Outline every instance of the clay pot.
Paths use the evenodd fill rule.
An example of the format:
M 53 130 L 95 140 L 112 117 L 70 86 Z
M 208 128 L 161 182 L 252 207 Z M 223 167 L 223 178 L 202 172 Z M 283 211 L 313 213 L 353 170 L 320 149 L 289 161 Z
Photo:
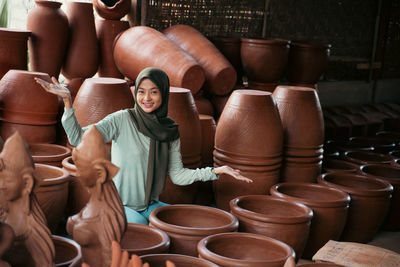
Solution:
M 389 183 L 381 179 L 367 178 L 365 176 L 336 172 L 338 173 L 332 173 L 324 174 L 318 177 L 318 183 L 330 187 L 336 188 L 347 192 L 351 197 L 351 202 L 347 221 L 341 237 L 343 241 L 364 243 L 369 242 L 373 237 L 381 225 L 387 213 L 393 188 Z
M 169 247 L 170 243 L 170 239 L 166 233 L 156 228 L 146 225 L 132 223 L 128 223 L 126 230 L 124 234 L 120 243 L 121 245 L 121 249 L 128 251 L 130 255 L 134 254 L 139 256 L 144 255 L 151 254 L 164 253 L 168 252 Z
M 291 162 L 287 159 L 303 159 L 301 158 L 294 158 L 284 157 L 282 161 L 282 165 L 280 175 L 280 180 L 283 182 L 295 182 L 312 183 L 316 183 L 318 175 L 322 174 L 321 173 L 322 167 L 322 159 L 318 162 L 308 163 L 301 163 Z
M 124 32 L 116 39 L 114 49 L 114 57 L 115 63 L 120 71 L 133 82 L 141 70 L 147 67 L 156 67 L 165 71 L 169 77 L 171 86 L 186 88 L 190 89 L 194 93 L 199 91 L 205 80 L 205 76 L 204 71 L 200 65 L 190 56 L 163 34 L 152 28 L 144 26 L 136 26 L 129 29 Z
M 279 197 L 288 200 L 296 201 L 306 205 L 313 210 L 313 217 L 311 224 L 309 237 L 303 254 L 303 258 L 310 259 L 329 240 L 338 240 L 342 232 L 346 222 L 350 200 L 350 198 L 348 194 L 340 190 L 310 183 L 279 183 L 270 188 L 270 192 L 272 196 Z
M 99 55 L 98 40 L 97 40 L 92 3 L 79 1 L 69 1 L 67 4 L 67 11 L 66 11 L 69 23 L 70 30 L 69 37 L 69 42 L 63 67 L 62 68 L 62 73 L 67 79 L 78 78 L 90 78 L 97 72 L 99 61 Z
M 334 149 L 340 152 L 341 153 L 343 153 L 347 151 L 373 151 L 374 148 L 371 145 L 367 144 L 360 144 L 348 141 L 328 140 L 325 145 L 325 150 L 330 150 Z
M 93 5 L 95 9 L 99 16 L 107 20 L 114 20 L 118 21 L 119 20 L 123 17 L 130 11 L 131 5 L 131 1 L 129 0 L 93 0 Z
M 215 234 L 202 239 L 199 243 L 198 246 L 199 257 L 210 261 L 220 266 L 239 267 L 239 266 L 254 267 L 268 266 L 275 267 L 282 267 L 287 259 L 287 258 L 296 256 L 293 249 L 283 242 L 264 236 L 256 234 L 244 233 L 223 233 L 219 234 Z
M 62 236 L 52 235 L 52 239 L 55 247 L 55 267 L 65 267 L 80 266 L 82 259 L 81 247 L 78 243 L 71 239 Z
M 393 162 L 392 160 L 391 165 L 396 167 L 400 167 L 400 158 L 396 158 L 398 159 L 393 159 Z
M 145 255 L 140 257 L 144 263 L 148 262 L 151 267 L 165 267 L 166 261 L 168 260 L 172 262 L 177 266 L 203 267 L 215 267 L 219 266 L 213 263 L 206 260 L 194 257 L 184 255 L 174 254 L 148 254 L 150 255 Z
M 248 80 L 252 82 L 271 83 L 277 83 L 280 79 L 287 62 L 289 51 L 289 47 L 290 41 L 282 39 L 259 39 L 241 38 L 241 56 L 243 68 Z
M 51 82 L 49 75 L 41 72 L 32 72 L 20 70 L 9 70 L 3 77 L 0 82 L 0 97 L 2 113 L 2 119 L 8 122 L 33 125 L 48 125 L 55 124 L 58 111 L 58 98 L 53 94 L 46 92 L 34 79 L 35 77 Z
M 376 137 L 380 138 L 381 139 L 390 140 L 396 143 L 400 143 L 400 133 L 396 132 L 386 131 L 381 131 L 376 133 Z
M 210 100 L 214 108 L 215 113 L 214 114 L 214 118 L 218 121 L 219 118 L 223 111 L 228 100 L 230 96 L 230 94 L 229 94 L 225 96 L 221 96 L 213 95 Z
M 81 126 L 86 126 L 97 122 L 104 118 L 105 116 L 121 109 L 129 108 L 133 108 L 134 104 L 134 100 L 131 94 L 131 92 L 125 80 L 114 78 L 92 78 L 84 80 L 85 81 L 80 88 L 72 106 L 76 109 L 75 114 Z
M 188 25 L 173 25 L 162 31 L 167 37 L 179 46 L 196 60 L 204 70 L 206 79 L 203 89 L 215 95 L 225 95 L 231 92 L 236 83 L 237 77 L 236 71 L 230 63 L 212 43 L 201 33 L 194 28 Z
M 341 156 L 344 160 L 352 162 L 359 165 L 372 164 L 390 164 L 393 158 L 389 155 L 381 154 L 372 152 L 360 151 L 347 151 Z
M 270 92 L 272 93 L 276 88 L 278 84 L 274 82 L 270 83 L 263 83 L 259 82 L 249 81 L 248 84 L 248 88 L 251 89 L 265 91 Z
M 328 62 L 328 59 L 330 55 L 330 51 L 331 45 L 327 44 L 307 42 L 308 41 L 292 41 L 290 45 L 290 50 L 288 62 L 287 79 L 292 83 L 313 84 L 317 83 L 325 68 Z
M 347 161 L 336 159 L 325 159 L 323 160 L 322 171 L 323 173 L 327 172 L 327 173 L 339 171 L 344 172 L 356 173 L 358 171 L 359 165 Z
M 313 263 L 305 263 L 296 265 L 296 267 L 343 267 L 342 265 L 338 265 L 333 263 L 323 262 L 315 262 Z
M 66 80 L 64 84 L 69 90 L 71 94 L 72 100 L 73 102 L 81 86 L 85 80 L 85 78 L 73 78 L 75 79 L 67 80 Z
M 239 221 L 239 231 L 243 232 L 259 234 L 279 240 L 287 244 L 294 249 L 297 259 L 301 258 L 305 246 L 308 238 L 309 230 L 313 213 L 311 209 L 304 205 L 297 202 L 264 195 L 249 195 L 238 197 L 230 201 L 231 212 Z
M 113 51 L 114 41 L 117 35 L 129 28 L 129 23 L 126 21 L 97 19 L 95 22 L 96 26 L 97 37 L 99 41 L 100 56 L 100 60 L 98 73 L 99 77 L 106 77 L 123 78 L 123 75 L 119 71 L 115 64 L 113 55 Z M 104 3 L 100 0 L 95 0 L 93 4 L 97 3 Z M 130 4 L 130 1 L 123 1 Z
M 363 145 L 370 145 L 374 147 L 374 153 L 376 150 L 376 152 L 385 154 L 390 151 L 394 149 L 395 149 L 396 145 L 393 141 L 384 139 L 380 139 L 376 137 L 355 136 L 350 138 L 350 142 L 352 142 Z
M 69 25 L 67 16 L 60 8 L 62 4 L 61 2 L 45 0 L 35 0 L 36 6 L 28 13 L 27 22 L 27 29 L 32 31 L 32 37 L 29 41 L 29 58 L 30 70 L 47 73 L 50 77 L 54 77 L 58 78 L 64 59 L 68 43 Z
M 35 169 L 34 176 L 40 181 L 38 186 L 34 189 L 34 192 L 41 208 L 45 215 L 48 226 L 52 233 L 56 232 L 60 221 L 64 214 L 67 203 L 68 195 L 68 186 L 70 178 L 69 173 L 65 170 L 54 166 L 35 163 Z
M 237 231 L 238 227 L 238 220 L 230 213 L 214 208 L 205 206 L 193 205 L 172 205 L 156 208 L 149 216 L 150 225 L 164 231 L 171 238 L 170 252 L 192 256 L 197 256 L 197 243 L 204 237 L 214 234 L 235 231 Z
M 58 167 L 62 167 L 62 160 L 67 157 L 71 155 L 71 149 L 67 148 L 67 147 L 54 144 L 38 143 L 32 143 L 34 144 L 29 144 L 29 149 L 33 159 L 35 163 L 38 163 L 50 165 Z
M 213 181 L 217 207 L 225 210 L 229 210 L 229 201 L 234 198 L 241 195 L 262 194 L 267 194 L 271 186 L 278 182 L 282 155 L 282 143 L 283 139 L 281 123 L 276 106 L 271 93 L 253 90 L 235 90 L 230 97 L 218 122 L 215 137 L 214 164 L 215 167 L 227 165 L 240 170 L 243 175 L 252 179 L 254 183 L 244 184 L 243 182 L 235 180 L 231 177 L 223 174 L 219 176 L 219 180 Z
M 31 31 L 19 30 L 14 29 L 0 28 L 0 39 L 2 40 L 0 43 L 0 79 L 11 69 L 27 70 L 27 58 L 28 50 L 27 45 L 28 39 L 31 35 Z
M 400 158 L 400 150 L 392 150 L 394 151 L 390 151 L 388 154 L 392 156 L 392 157 L 396 159 L 399 158 Z
M 28 144 L 35 143 L 52 143 L 56 142 L 56 129 L 55 125 L 32 125 L 12 123 L 1 120 L 0 125 L 0 135 L 4 141 L 9 138 L 17 130 Z
M 360 166 L 360 173 L 369 177 L 378 178 L 384 180 L 388 182 L 393 186 L 393 190 L 389 211 L 384 224 L 385 229 L 392 230 L 400 230 L 400 218 L 398 215 L 400 208 L 400 169 L 389 165 L 374 164 L 366 165 Z
M 195 103 L 196 106 L 199 114 L 201 114 L 213 116 L 214 114 L 214 108 L 210 100 L 203 96 L 203 91 L 199 91 L 199 92 L 194 95 L 193 95 Z

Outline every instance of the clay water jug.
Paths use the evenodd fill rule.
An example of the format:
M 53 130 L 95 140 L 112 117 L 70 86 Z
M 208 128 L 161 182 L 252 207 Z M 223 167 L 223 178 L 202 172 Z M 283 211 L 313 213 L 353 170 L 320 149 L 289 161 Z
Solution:
M 130 11 L 131 5 L 131 1 L 129 0 L 93 0 L 93 5 L 95 9 L 99 16 L 107 20 L 113 20 L 117 21 L 121 19 L 123 17 Z
M 170 86 L 179 87 L 190 89 L 194 93 L 198 92 L 202 86 L 205 80 L 205 76 L 204 71 L 195 59 L 186 53 L 178 46 L 160 32 L 152 28 L 145 26 L 136 26 L 129 29 L 124 32 L 116 39 L 114 49 L 114 60 L 119 70 L 127 77 L 134 82 L 140 71 L 147 67 L 156 67 L 161 69 L 166 72 L 170 80 Z
M 62 3 L 57 1 L 41 0 L 35 0 L 36 6 L 28 13 L 27 22 L 27 29 L 32 31 L 32 36 L 29 41 L 29 52 L 30 70 L 41 72 L 48 73 L 50 77 L 54 77 L 58 78 L 63 62 L 67 48 L 69 31 L 69 25 L 67 16 L 60 8 Z

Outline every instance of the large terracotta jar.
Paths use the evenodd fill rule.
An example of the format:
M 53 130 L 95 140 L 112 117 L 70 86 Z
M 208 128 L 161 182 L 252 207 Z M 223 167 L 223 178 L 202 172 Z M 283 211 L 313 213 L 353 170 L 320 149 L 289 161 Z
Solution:
M 204 237 L 214 234 L 228 232 L 237 231 L 238 227 L 238 220 L 231 214 L 216 208 L 197 205 L 172 205 L 156 208 L 149 216 L 150 225 L 167 233 L 171 240 L 170 253 L 182 254 L 192 256 L 197 256 L 197 243 Z
M 14 132 L 18 131 L 24 139 L 28 144 L 35 143 L 55 143 L 57 138 L 56 129 L 56 125 L 34 125 L 13 123 L 5 121 L 0 119 L 0 135 L 3 140 L 8 139 Z
M 330 187 L 339 189 L 345 191 L 351 196 L 351 200 L 348 218 L 345 227 L 341 236 L 341 240 L 351 242 L 367 243 L 371 240 L 381 225 L 387 213 L 389 207 L 391 195 L 393 188 L 391 184 L 381 179 L 367 178 L 365 176 L 336 172 L 338 173 L 332 173 L 324 174 L 318 177 L 318 183 Z
M 271 93 L 275 90 L 278 85 L 278 84 L 274 82 L 270 83 L 265 83 L 252 81 L 248 81 L 248 88 L 251 89 L 264 91 L 271 92 Z
M 62 167 L 62 160 L 71 155 L 71 149 L 67 147 L 54 144 L 38 143 L 29 144 L 30 153 L 35 163 L 38 163 L 50 165 L 58 167 Z
M 0 28 L 0 39 L 2 40 L 0 43 L 0 79 L 11 69 L 27 70 L 28 39 L 31 35 L 31 31 L 12 29 L 4 28 Z
M 73 240 L 62 236 L 52 235 L 52 239 L 54 244 L 55 250 L 55 267 L 72 267 L 81 265 L 82 257 L 81 248 L 79 244 Z
M 239 231 L 243 232 L 259 234 L 279 240 L 287 244 L 294 249 L 297 259 L 301 258 L 305 246 L 308 238 L 311 221 L 313 214 L 312 210 L 306 206 L 297 202 L 276 197 L 261 195 L 247 195 L 238 197 L 230 201 L 231 212 L 239 221 Z
M 99 51 L 94 19 L 93 6 L 91 2 L 75 1 L 69 1 L 67 4 L 67 9 L 66 13 L 68 18 L 70 31 L 69 36 L 69 42 L 63 67 L 62 68 L 62 73 L 67 79 L 78 78 L 90 78 L 97 72 L 99 61 Z
M 338 240 L 341 235 L 347 219 L 350 200 L 350 196 L 346 193 L 340 190 L 310 183 L 281 183 L 273 186 L 270 191 L 272 196 L 279 197 L 288 200 L 300 202 L 313 210 L 313 217 L 311 223 L 310 234 L 303 254 L 303 258 L 310 259 L 323 246 L 330 240 Z
M 129 24 L 127 21 L 111 20 L 98 19 L 95 21 L 96 27 L 97 37 L 99 41 L 100 57 L 99 67 L 98 72 L 99 77 L 106 77 L 123 78 L 123 76 L 120 72 L 115 64 L 113 54 L 113 48 L 115 39 L 117 35 L 129 28 Z M 97 2 L 101 2 L 100 0 Z M 127 2 L 130 3 L 130 1 Z
M 302 84 L 316 84 L 322 74 L 323 73 L 328 62 L 328 59 L 330 55 L 330 51 L 331 45 L 327 44 L 319 43 L 315 43 L 304 41 L 292 41 L 290 45 L 290 50 L 288 62 L 287 78 L 291 83 Z
M 280 79 L 287 62 L 289 53 L 289 47 L 290 41 L 282 39 L 263 39 L 241 38 L 241 58 L 244 71 L 250 83 L 252 82 L 265 83 L 277 83 Z
M 225 95 L 232 91 L 236 83 L 237 75 L 235 70 L 228 60 L 223 55 L 206 37 L 194 28 L 188 25 L 174 25 L 162 31 L 171 40 L 179 46 L 196 60 L 205 71 L 206 80 L 203 88 L 210 93 L 217 95 Z
M 170 243 L 170 239 L 166 233 L 156 228 L 146 225 L 132 223 L 128 223 L 126 230 L 121 240 L 120 244 L 122 250 L 126 250 L 130 255 L 134 254 L 139 256 L 148 254 L 167 253 L 169 249 Z
M 63 62 L 67 48 L 69 31 L 69 25 L 67 16 L 59 7 L 63 4 L 57 1 L 41 0 L 35 0 L 37 6 L 28 13 L 27 22 L 27 29 L 32 31 L 32 37 L 29 41 L 29 54 L 30 70 L 41 72 L 48 73 L 50 77 L 54 77 L 58 78 Z
M 127 14 L 130 10 L 131 5 L 131 1 L 129 0 L 93 0 L 93 4 L 95 9 L 99 16 L 107 20 L 114 20 L 118 21 L 119 20 Z
M 230 97 L 225 107 L 217 125 L 215 139 L 214 162 L 215 167 L 226 165 L 230 166 L 235 169 L 239 169 L 243 175 L 252 179 L 252 183 L 244 183 L 224 174 L 220 175 L 218 180 L 214 181 L 214 190 L 217 207 L 225 210 L 229 210 L 229 201 L 234 198 L 241 195 L 262 194 L 268 194 L 269 188 L 279 180 L 279 170 L 281 165 L 283 136 L 281 122 L 277 108 L 271 93 L 253 90 L 235 90 Z
M 204 238 L 199 242 L 198 247 L 199 257 L 211 261 L 219 266 L 230 267 L 240 267 L 244 266 L 249 267 L 259 267 L 263 266 L 280 267 L 284 266 L 287 259 L 295 256 L 293 249 L 284 243 L 275 239 L 261 235 L 248 233 L 222 233 L 220 234 L 215 234 Z
M 168 116 L 174 120 L 178 125 L 180 136 L 182 161 L 185 168 L 196 168 L 201 167 L 201 153 L 202 149 L 201 142 L 201 126 L 199 116 L 191 91 L 187 89 L 174 87 L 170 87 L 170 91 L 168 107 Z M 186 186 L 181 186 L 173 184 L 170 178 L 168 177 L 163 191 L 160 196 L 160 200 L 170 204 L 190 204 L 194 203 L 198 187 L 198 183 L 194 183 Z
M 148 254 L 150 255 L 145 255 L 140 257 L 143 262 L 146 263 L 146 262 L 152 267 L 165 267 L 166 265 L 166 261 L 168 260 L 173 263 L 177 266 L 204 267 L 217 267 L 219 266 L 209 261 L 199 258 L 185 255 L 175 254 Z
M 400 218 L 399 214 L 400 208 L 400 169 L 393 166 L 380 164 L 370 164 L 366 165 L 360 166 L 360 173 L 369 177 L 378 178 L 386 181 L 390 183 L 393 187 L 393 191 L 388 214 L 386 219 L 384 223 L 385 228 L 389 230 L 400 230 Z
M 341 156 L 344 160 L 352 162 L 359 165 L 372 164 L 390 164 L 393 158 L 389 155 L 376 153 L 372 152 L 362 151 L 347 151 Z
M 194 93 L 198 92 L 202 86 L 205 80 L 205 76 L 204 71 L 195 59 L 186 53 L 178 46 L 160 32 L 152 28 L 145 26 L 137 26 L 129 29 L 124 32 L 116 39 L 114 49 L 114 60 L 119 70 L 127 77 L 134 82 L 140 71 L 147 67 L 156 67 L 161 69 L 166 72 L 169 77 L 171 86 L 180 87 L 189 89 Z

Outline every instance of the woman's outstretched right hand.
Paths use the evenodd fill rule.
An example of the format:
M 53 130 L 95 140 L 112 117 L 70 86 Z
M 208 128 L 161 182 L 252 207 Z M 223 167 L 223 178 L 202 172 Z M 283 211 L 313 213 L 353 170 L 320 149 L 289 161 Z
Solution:
M 71 108 L 72 106 L 72 100 L 70 91 L 64 86 L 60 84 L 59 84 L 58 80 L 54 77 L 52 77 L 52 82 L 54 83 L 50 83 L 44 80 L 39 78 L 35 78 L 35 81 L 39 84 L 48 92 L 56 95 L 59 96 L 63 99 L 64 104 L 66 108 Z

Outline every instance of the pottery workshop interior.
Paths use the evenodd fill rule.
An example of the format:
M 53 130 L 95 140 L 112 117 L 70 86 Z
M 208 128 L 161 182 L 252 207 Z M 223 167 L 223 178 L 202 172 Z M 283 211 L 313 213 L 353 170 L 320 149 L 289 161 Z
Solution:
M 388 0 L 35 0 L 0 0 L 0 266 L 27 267 L 69 266 L 74 267 L 213 267 L 301 267 L 391 267 L 400 265 L 400 1 Z

